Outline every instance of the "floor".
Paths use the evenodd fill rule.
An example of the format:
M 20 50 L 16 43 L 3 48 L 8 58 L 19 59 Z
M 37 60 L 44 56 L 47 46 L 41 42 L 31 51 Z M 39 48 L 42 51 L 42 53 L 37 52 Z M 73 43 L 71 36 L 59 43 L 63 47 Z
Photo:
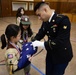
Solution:
M 46 50 L 43 50 L 40 54 L 34 57 L 33 56 L 31 67 L 31 72 L 30 70 L 31 75 L 45 75 L 45 62 Z M 72 26 L 71 31 L 71 40 L 73 51 L 74 57 L 73 58 L 66 69 L 65 74 L 63 75 L 76 75 L 76 48 L 75 50 L 76 44 L 76 23 L 72 23 L 72 24 L 71 28 Z M 16 18 L 14 17 L 6 17 L 4 18 L 0 18 L 0 37 L 2 33 L 3 34 L 5 29 L 8 24 L 12 23 L 16 23 Z M 7 68 L 6 70 L 5 62 L 2 60 L 4 60 L 4 56 L 5 50 L 0 50 L 0 75 L 8 75 Z M 30 20 L 32 24 L 31 26 L 33 31 L 36 32 L 37 32 L 41 25 L 41 21 L 39 20 L 38 19 L 36 16 L 29 16 L 30 18 Z M 37 50 L 42 50 L 40 48 Z M 1 44 L 0 42 L 0 46 L 1 48 Z

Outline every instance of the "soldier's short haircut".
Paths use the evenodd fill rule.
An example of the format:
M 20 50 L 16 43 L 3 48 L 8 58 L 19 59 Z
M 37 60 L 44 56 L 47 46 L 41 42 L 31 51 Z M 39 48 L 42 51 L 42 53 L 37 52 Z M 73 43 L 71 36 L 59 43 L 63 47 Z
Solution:
M 36 10 L 40 8 L 42 6 L 48 4 L 44 2 L 40 2 L 36 4 L 34 8 L 34 12 L 36 12 Z

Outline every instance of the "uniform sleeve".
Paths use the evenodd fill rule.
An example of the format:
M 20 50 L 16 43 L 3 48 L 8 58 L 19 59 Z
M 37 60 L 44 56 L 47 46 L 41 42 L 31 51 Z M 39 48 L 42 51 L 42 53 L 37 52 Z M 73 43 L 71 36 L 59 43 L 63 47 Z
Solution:
M 70 41 L 70 33 L 71 25 L 69 20 L 68 17 L 64 17 L 59 26 L 59 27 L 58 31 L 57 36 L 54 40 L 48 41 L 44 43 L 45 45 L 45 47 L 48 51 L 49 48 L 54 49 L 60 48 L 66 45 L 68 45 L 68 44 Z
M 45 31 L 45 24 L 44 21 L 41 27 L 36 35 L 34 39 L 36 40 L 40 40 L 44 37 L 46 32 Z
M 36 32 L 33 32 L 33 35 L 30 37 L 28 37 L 28 42 L 29 42 L 33 41 L 35 36 L 36 36 Z
M 6 50 L 5 55 L 6 61 L 8 65 L 13 64 L 13 70 L 16 70 L 17 68 L 18 61 L 20 56 L 17 50 L 13 48 L 8 48 L 10 49 Z

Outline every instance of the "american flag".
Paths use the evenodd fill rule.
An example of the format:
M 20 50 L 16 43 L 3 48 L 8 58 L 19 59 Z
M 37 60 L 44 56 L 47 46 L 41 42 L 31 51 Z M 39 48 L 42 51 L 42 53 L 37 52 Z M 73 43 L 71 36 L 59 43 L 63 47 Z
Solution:
M 37 52 L 37 48 L 34 48 L 32 44 L 32 42 L 26 42 L 28 43 L 24 43 L 22 47 L 22 48 L 21 52 L 22 50 L 21 59 L 19 59 L 18 64 L 18 70 L 19 70 L 25 67 L 30 64 L 30 61 L 28 60 L 29 58 L 30 57 Z

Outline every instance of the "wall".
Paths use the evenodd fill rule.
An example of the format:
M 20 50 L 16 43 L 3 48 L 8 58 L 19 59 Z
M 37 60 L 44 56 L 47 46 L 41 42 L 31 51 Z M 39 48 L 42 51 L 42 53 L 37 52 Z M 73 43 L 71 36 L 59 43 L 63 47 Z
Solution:
M 0 1 L 0 18 L 1 16 L 1 0 Z
M 4 17 L 8 16 L 11 16 L 11 1 L 9 0 L 1 0 L 1 16 L 3 17 L 6 16 Z
M 57 13 L 76 13 L 76 0 L 44 0 L 49 3 L 50 7 L 56 10 Z M 35 5 L 40 1 L 43 1 L 41 0 L 31 0 L 33 1 L 29 0 L 31 1 L 21 0 L 1 0 L 1 7 L 2 11 L 0 12 L 3 14 L 0 14 L 4 17 L 5 16 L 15 16 L 16 15 L 16 11 L 12 11 L 12 2 L 27 2 L 28 4 L 28 10 L 24 12 L 27 14 L 25 15 L 33 15 L 34 13 L 34 11 L 33 10 L 29 10 L 29 4 L 29 3 L 33 3 L 35 7 Z M 6 14 L 5 12 L 6 10 Z

